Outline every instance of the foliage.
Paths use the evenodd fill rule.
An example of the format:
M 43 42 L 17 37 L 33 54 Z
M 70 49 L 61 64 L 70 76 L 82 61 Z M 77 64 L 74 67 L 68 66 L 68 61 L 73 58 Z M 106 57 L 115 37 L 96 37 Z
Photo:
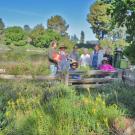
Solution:
M 110 15 L 107 14 L 107 10 L 110 6 L 110 4 L 105 3 L 101 1 L 96 1 L 90 8 L 89 14 L 87 16 L 87 21 L 90 23 L 94 33 L 95 33 L 97 38 L 100 39 L 104 39 L 105 35 L 108 34 L 109 30 L 110 32 L 111 23 L 111 19 Z
M 85 72 L 92 70 L 93 68 L 89 66 L 81 66 L 77 69 L 81 71 L 87 71 Z
M 132 64 L 135 64 L 135 45 L 133 44 L 131 45 L 126 47 L 124 51 L 124 53 L 129 59 Z
M 49 20 L 48 18 L 47 25 L 48 29 L 49 29 L 53 30 L 57 32 L 62 36 L 66 36 L 68 34 L 66 32 L 69 26 L 69 25 L 66 24 L 66 22 L 61 16 L 57 15 L 56 16 L 52 16 Z
M 0 17 L 0 37 L 3 32 L 5 27 L 5 25 L 2 19 Z
M 128 33 L 127 38 L 129 42 L 131 42 L 135 40 L 134 36 L 135 34 L 135 10 L 134 6 L 135 8 L 135 4 L 134 0 L 113 0 L 115 1 L 110 1 L 111 5 L 112 5 L 110 10 L 111 16 L 112 14 L 113 22 L 114 24 L 118 24 L 118 26 L 122 26 L 125 25 L 127 29 L 127 35 Z
M 46 30 L 42 27 L 37 27 L 30 33 L 30 37 L 32 40 L 32 45 L 36 47 L 42 47 L 40 48 L 46 47 L 47 48 L 52 40 L 59 40 L 60 39 L 60 35 L 57 33 L 51 30 Z
M 125 83 L 119 82 L 115 82 L 111 84 L 104 87 L 100 87 L 100 89 L 97 89 L 97 93 L 100 93 L 105 99 L 107 103 L 107 104 L 111 105 L 109 104 L 116 104 L 125 110 L 127 110 L 127 115 L 132 116 L 134 117 L 135 115 L 135 111 L 134 113 L 135 107 L 134 108 L 135 100 L 134 98 L 135 94 L 134 87 L 130 87 L 130 86 L 123 84 Z
M 44 50 L 41 52 L 26 52 L 25 49 L 21 48 L 17 48 L 15 49 L 7 52 L 0 55 L 1 63 L 0 68 L 4 69 L 6 70 L 6 74 L 21 75 L 28 75 L 26 74 L 33 75 L 48 75 L 50 72 L 48 66 L 48 59 Z
M 38 24 L 32 29 L 36 30 L 37 29 L 41 30 L 45 30 L 44 26 L 42 25 L 44 24 Z
M 132 62 L 135 60 L 133 60 L 135 57 L 134 58 L 134 53 L 133 49 L 134 51 L 135 39 L 135 1 L 133 0 L 101 0 L 107 3 L 111 4 L 111 8 L 107 11 L 110 13 L 111 13 L 112 18 L 113 22 L 113 26 L 118 25 L 118 27 L 124 27 L 122 26 L 126 27 L 126 35 L 125 33 L 126 39 L 131 46 L 128 47 L 126 51 L 126 54 L 128 54 L 129 58 Z M 130 51 L 132 52 L 129 52 Z
M 15 27 L 8 27 L 5 31 L 5 41 L 7 45 L 23 46 L 26 44 L 26 38 L 25 33 L 21 27 L 13 26 Z
M 116 105 L 107 106 L 104 100 L 99 95 L 95 100 L 91 97 L 77 96 L 74 89 L 67 86 L 61 84 L 50 87 L 45 83 L 37 82 L 31 82 L 21 81 L 20 83 L 16 82 L 0 82 L 0 91 L 5 99 L 6 110 L 4 112 L 6 122 L 7 120 L 7 124 L 2 128 L 0 132 L 1 134 L 18 135 L 22 135 L 26 134 L 31 135 L 64 135 L 71 134 L 78 135 L 98 134 L 96 135 L 104 134 L 109 135 L 109 128 L 112 124 L 115 119 L 120 119 L 123 113 L 118 109 Z
M 1 100 L 0 104 L 1 102 L 0 106 L 1 110 L 0 108 L 0 124 L 1 122 L 0 128 L 1 128 L 5 127 L 8 123 L 7 119 L 6 117 L 10 115 L 7 113 L 6 112 L 8 103 L 10 103 L 7 101 L 14 101 L 18 98 L 19 98 L 20 95 L 25 97 L 26 98 L 31 97 L 31 99 L 34 95 L 38 95 L 41 94 L 40 88 L 33 85 L 29 83 L 24 83 L 22 82 L 20 83 L 11 81 L 7 83 L 7 81 L 3 81 L 5 82 L 1 82 L 0 87 L 0 102 Z M 18 91 L 19 89 L 19 93 Z M 13 103 L 12 105 L 14 105 Z
M 32 63 L 28 62 L 25 62 L 16 64 L 5 65 L 1 65 L 0 67 L 5 69 L 6 70 L 6 74 L 15 75 L 48 75 L 50 72 L 47 64 L 42 62 L 43 63 L 38 62 L 40 63 Z
M 80 42 L 80 43 L 84 44 L 85 36 L 84 31 L 81 31 Z
M 108 39 L 102 39 L 104 40 L 100 40 L 100 44 L 102 48 L 110 48 L 115 49 L 116 46 L 114 45 L 113 41 L 112 41 Z
M 60 45 L 64 44 L 67 48 L 67 49 L 71 51 L 75 44 L 75 43 L 66 37 L 61 37 L 59 41 L 58 42 L 59 46 Z
M 38 48 L 32 48 L 31 47 L 32 51 L 27 51 L 25 50 L 29 47 L 28 46 L 24 46 L 24 48 L 22 47 L 16 47 L 12 46 L 12 48 L 10 45 L 10 48 L 4 48 L 7 49 L 11 49 L 10 51 L 6 51 L 0 54 L 0 56 L 1 62 L 9 64 L 16 64 L 18 62 L 23 62 L 27 61 L 25 62 L 29 61 L 30 63 L 33 62 L 41 62 L 41 61 L 45 62 L 46 60 L 46 54 L 47 50 Z

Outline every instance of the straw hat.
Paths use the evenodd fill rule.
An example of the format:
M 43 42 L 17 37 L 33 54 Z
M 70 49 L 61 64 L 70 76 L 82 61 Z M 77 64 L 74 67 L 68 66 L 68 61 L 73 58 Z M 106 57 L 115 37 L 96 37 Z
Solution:
M 67 47 L 63 45 L 62 45 L 58 48 L 61 49 L 67 49 Z

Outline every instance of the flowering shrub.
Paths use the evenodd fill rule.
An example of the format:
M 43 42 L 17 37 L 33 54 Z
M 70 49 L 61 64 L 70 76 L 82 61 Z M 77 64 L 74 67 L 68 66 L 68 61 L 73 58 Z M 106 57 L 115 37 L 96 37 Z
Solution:
M 93 97 L 88 97 L 80 95 L 78 96 L 73 88 L 60 84 L 55 86 L 47 87 L 46 83 L 34 82 L 35 81 L 29 82 L 25 82 L 21 81 L 21 83 L 15 82 L 1 82 L 0 87 L 0 91 L 5 99 L 5 103 L 6 109 L 3 111 L 5 118 L 4 118 L 8 123 L 2 127 L 0 134 L 25 135 L 72 135 L 70 134 L 77 135 L 94 135 L 92 134 L 101 135 L 109 135 L 110 133 L 111 126 L 116 119 L 120 120 L 124 113 L 115 105 L 107 106 L 104 100 L 103 100 L 99 94 L 94 100 Z

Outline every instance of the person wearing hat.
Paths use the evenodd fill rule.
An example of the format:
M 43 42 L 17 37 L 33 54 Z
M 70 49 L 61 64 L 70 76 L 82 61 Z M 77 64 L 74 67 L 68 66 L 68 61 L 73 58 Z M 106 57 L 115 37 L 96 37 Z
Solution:
M 74 61 L 73 60 L 70 64 L 70 68 L 71 66 L 70 70 L 73 71 L 78 68 L 78 62 Z
M 100 65 L 99 69 L 104 71 L 115 72 L 116 71 L 114 67 L 110 64 L 109 63 L 108 58 L 107 57 L 103 57 L 102 64 L 103 65 Z
M 67 55 L 66 51 L 67 47 L 63 44 L 58 48 L 60 49 L 59 53 L 61 57 L 61 61 L 59 63 L 59 70 L 61 71 L 70 69 L 69 68 L 69 64 L 67 59 Z

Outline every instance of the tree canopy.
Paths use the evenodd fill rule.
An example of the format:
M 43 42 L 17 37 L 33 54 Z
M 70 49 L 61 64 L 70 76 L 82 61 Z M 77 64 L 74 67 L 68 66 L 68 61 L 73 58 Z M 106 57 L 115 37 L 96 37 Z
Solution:
M 135 46 L 134 48 L 135 44 L 135 0 L 101 0 L 104 1 L 106 3 L 112 4 L 111 5 L 110 9 L 108 9 L 108 13 L 111 14 L 113 25 L 113 26 L 124 27 L 122 26 L 126 27 L 126 31 L 125 36 L 126 40 L 126 42 L 127 40 L 130 45 L 125 49 L 125 54 L 128 56 L 132 63 L 135 63 L 135 56 L 134 51 L 135 53 Z
M 133 43 L 131 42 L 135 42 L 135 0 L 113 0 L 113 1 L 111 0 L 110 2 L 112 6 L 111 5 L 111 10 L 110 10 L 114 23 L 114 24 L 118 24 L 119 26 L 123 26 L 125 25 L 127 29 L 127 38 L 128 42 Z
M 11 45 L 22 46 L 26 44 L 26 36 L 24 31 L 21 27 L 15 26 L 14 27 L 10 27 L 6 28 L 5 33 L 5 41 L 7 45 Z
M 105 35 L 110 31 L 111 23 L 111 19 L 110 15 L 107 14 L 107 10 L 110 6 L 111 5 L 101 1 L 96 1 L 90 8 L 89 12 L 87 16 L 87 20 L 91 25 L 91 27 L 93 31 L 96 35 L 97 38 L 100 39 L 104 39 Z
M 40 48 L 44 47 L 48 47 L 51 41 L 54 40 L 59 40 L 60 36 L 59 34 L 51 30 L 45 30 L 44 27 L 35 27 L 31 33 L 30 32 L 30 37 L 32 41 L 32 43 L 31 44 L 36 47 L 42 47 Z
M 48 29 L 49 29 L 53 30 L 57 32 L 62 36 L 66 36 L 68 34 L 66 32 L 69 26 L 69 24 L 68 26 L 66 22 L 61 16 L 57 15 L 56 16 L 52 16 L 49 20 L 48 18 L 47 25 Z

